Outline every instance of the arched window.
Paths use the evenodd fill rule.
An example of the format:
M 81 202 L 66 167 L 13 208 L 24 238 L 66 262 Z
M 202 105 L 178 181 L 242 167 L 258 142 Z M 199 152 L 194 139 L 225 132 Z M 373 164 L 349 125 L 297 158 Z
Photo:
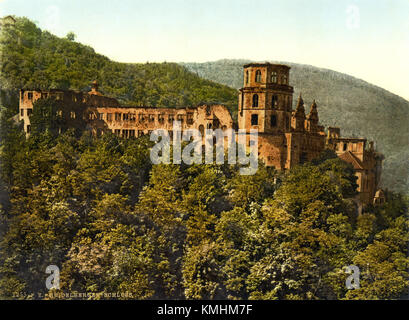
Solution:
M 259 98 L 257 94 L 254 94 L 253 97 L 253 102 L 252 106 L 254 107 L 258 107 L 258 104 Z
M 276 115 L 271 115 L 270 123 L 271 127 L 276 127 L 277 125 L 277 119 Z
M 277 72 L 272 72 L 271 77 L 271 82 L 273 83 L 277 83 Z
M 285 74 L 282 78 L 282 84 L 287 84 L 287 77 Z
M 199 125 L 199 131 L 203 138 L 204 134 L 204 126 L 203 125 Z
M 272 98 L 272 106 L 273 108 L 277 106 L 278 104 L 278 97 L 277 95 L 273 95 Z
M 261 72 L 262 71 L 258 70 L 256 72 L 255 82 L 261 82 Z

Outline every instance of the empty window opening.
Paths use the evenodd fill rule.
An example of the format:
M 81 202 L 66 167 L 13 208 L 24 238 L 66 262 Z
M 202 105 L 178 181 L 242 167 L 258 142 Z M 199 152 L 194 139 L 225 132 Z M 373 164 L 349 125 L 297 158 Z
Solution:
M 270 123 L 272 127 L 276 127 L 277 125 L 277 119 L 276 115 L 272 115 L 270 121 Z
M 272 107 L 276 107 L 278 104 L 278 97 L 277 95 L 273 95 L 272 98 Z
M 259 99 L 258 95 L 256 94 L 253 95 L 253 99 L 252 103 L 253 102 L 252 106 L 254 107 L 258 107 Z
M 271 78 L 271 82 L 273 83 L 277 83 L 277 72 L 272 72 Z
M 258 116 L 257 114 L 253 114 L 251 117 L 251 125 L 258 125 Z
M 257 82 L 257 83 L 261 82 L 261 71 L 259 70 L 256 71 L 255 82 Z

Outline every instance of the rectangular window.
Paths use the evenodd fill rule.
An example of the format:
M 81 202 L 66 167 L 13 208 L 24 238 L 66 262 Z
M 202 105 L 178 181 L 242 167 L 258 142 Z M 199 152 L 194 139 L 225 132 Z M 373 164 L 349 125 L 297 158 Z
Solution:
M 26 130 L 27 133 L 30 133 L 31 131 L 31 125 L 27 125 Z
M 193 123 L 193 113 L 187 113 L 187 124 L 192 125 Z
M 277 106 L 278 104 L 278 97 L 277 95 L 273 95 L 272 98 L 272 106 L 273 108 Z
M 134 113 L 130 113 L 129 116 L 129 120 L 133 122 L 136 121 L 136 114 Z
M 27 116 L 31 116 L 33 112 L 33 110 L 31 109 L 27 109 Z
M 32 92 L 28 92 L 27 96 L 29 100 L 32 100 L 33 98 L 33 93 Z
M 24 109 L 21 109 L 20 112 L 20 114 L 23 118 L 24 114 Z
M 119 129 L 115 129 L 114 134 L 118 136 L 120 136 L 121 130 Z
M 308 161 L 308 157 L 306 152 L 302 152 L 300 156 L 300 164 L 304 164 L 305 163 Z
M 149 117 L 149 122 L 154 122 L 155 118 L 156 117 L 152 114 L 150 114 Z
M 107 121 L 112 121 L 112 113 L 107 113 Z
M 135 130 L 129 130 L 129 136 L 130 138 L 134 138 L 135 136 Z
M 121 121 L 121 114 L 119 113 L 115 113 L 115 121 Z
M 164 115 L 163 114 L 159 114 L 158 117 L 158 121 L 161 123 L 165 122 L 164 121 Z
M 276 127 L 277 125 L 277 119 L 276 115 L 272 115 L 270 121 L 271 128 L 272 127 Z
M 71 119 L 75 119 L 76 117 L 76 113 L 73 111 L 70 112 L 70 117 Z
M 143 130 L 138 130 L 138 137 L 140 137 L 144 135 L 144 134 Z
M 104 118 L 104 114 L 102 113 L 98 113 L 98 120 L 103 120 Z
M 128 131 L 129 130 L 125 129 L 123 130 L 122 131 L 122 137 L 124 138 L 128 138 Z
M 251 125 L 258 125 L 258 116 L 257 114 L 253 114 L 251 117 Z
M 124 112 L 123 116 L 123 120 L 126 121 L 130 120 L 129 119 L 129 114 L 125 114 Z
M 183 122 L 184 120 L 184 115 L 179 115 L 181 114 L 177 115 L 177 120 Z
M 145 121 L 145 117 L 144 114 L 139 114 L 138 117 L 140 122 L 144 122 Z
M 172 114 L 168 116 L 168 120 L 171 124 L 174 120 L 174 114 L 173 116 Z

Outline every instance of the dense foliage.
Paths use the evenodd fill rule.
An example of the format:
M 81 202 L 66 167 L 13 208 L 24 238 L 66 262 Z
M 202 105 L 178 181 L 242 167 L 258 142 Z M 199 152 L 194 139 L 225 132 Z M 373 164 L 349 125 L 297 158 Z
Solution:
M 387 203 L 378 207 L 368 207 L 362 215 L 356 215 L 356 206 L 352 200 L 356 187 L 353 168 L 327 152 L 318 160 L 285 173 L 279 173 L 261 164 L 254 176 L 240 176 L 236 166 L 196 165 L 151 165 L 149 154 L 151 143 L 147 138 L 124 140 L 109 134 L 97 139 L 71 129 L 58 136 L 57 102 L 49 100 L 39 100 L 32 117 L 33 132 L 28 139 L 10 118 L 16 113 L 16 89 L 29 87 L 86 89 L 90 81 L 97 78 L 105 92 L 127 103 L 172 106 L 195 104 L 201 101 L 227 103 L 231 108 L 236 101 L 234 90 L 202 79 L 176 64 L 119 64 L 97 54 L 89 47 L 75 43 L 73 33 L 63 40 L 41 30 L 25 18 L 18 18 L 16 24 L 3 29 L 1 43 L 1 92 L 2 106 L 0 117 L 0 299 L 41 299 L 47 291 L 45 284 L 47 265 L 57 265 L 61 270 L 61 292 L 96 293 L 129 293 L 121 298 L 150 299 L 166 298 L 182 299 L 397 299 L 409 292 L 407 200 L 398 194 L 387 193 Z M 361 271 L 361 289 L 347 290 L 345 280 L 348 275 L 343 268 L 349 265 L 357 265 Z
M 84 134 L 79 140 L 69 131 L 56 137 L 49 131 L 32 135 L 26 140 L 20 129 L 2 117 L 1 172 L 10 200 L 3 203 L 1 215 L 3 225 L 0 246 L 0 298 L 42 298 L 45 293 L 46 266 L 55 264 L 61 268 L 61 292 L 96 293 L 127 293 L 121 298 L 152 299 L 163 298 L 190 299 L 397 299 L 408 292 L 408 221 L 406 215 L 407 203 L 398 195 L 388 194 L 388 202 L 380 207 L 369 207 L 364 214 L 357 216 L 355 204 L 350 199 L 355 193 L 355 179 L 352 167 L 328 154 L 315 163 L 300 166 L 285 174 L 261 166 L 254 176 L 240 176 L 236 167 L 227 165 L 151 165 L 149 159 L 150 141 L 146 138 L 123 140 L 109 134 L 97 139 Z M 361 273 L 361 289 L 349 291 L 345 286 L 346 273 L 344 267 L 352 264 L 359 266 Z

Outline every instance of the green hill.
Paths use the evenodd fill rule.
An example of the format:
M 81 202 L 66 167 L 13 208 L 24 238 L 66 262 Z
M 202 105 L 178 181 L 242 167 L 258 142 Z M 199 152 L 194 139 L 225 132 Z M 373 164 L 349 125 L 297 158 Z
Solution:
M 409 191 L 409 102 L 402 98 L 383 89 L 351 76 L 330 70 L 318 68 L 313 66 L 284 62 L 278 62 L 291 66 L 290 77 L 290 83 L 295 89 L 294 98 L 301 92 L 306 104 L 310 104 L 313 99 L 317 100 L 321 124 L 328 126 L 341 126 L 343 136 L 354 136 L 363 137 L 375 141 L 377 149 L 384 153 L 385 157 L 382 181 L 383 186 L 394 190 Z M 237 89 L 241 87 L 243 82 L 243 65 L 250 62 L 249 60 L 221 60 L 216 62 L 198 63 L 180 63 L 191 71 L 202 77 Z
M 102 55 L 98 54 L 90 47 L 73 41 L 72 35 L 60 38 L 40 29 L 32 22 L 26 18 L 16 18 L 15 25 L 2 25 L 0 43 L 0 104 L 8 108 L 10 112 L 17 113 L 18 101 L 18 88 L 52 88 L 88 90 L 92 80 L 99 80 L 101 90 L 107 95 L 115 97 L 124 105 L 139 105 L 165 107 L 173 107 L 195 105 L 202 103 L 221 103 L 228 106 L 234 117 L 237 111 L 237 89 L 242 85 L 242 65 L 250 61 L 244 60 L 224 60 L 206 63 L 156 63 L 136 64 L 115 62 Z M 344 135 L 362 136 L 375 141 L 379 150 L 385 154 L 383 185 L 394 190 L 409 190 L 409 147 L 409 102 L 380 88 L 347 75 L 316 67 L 291 63 L 285 63 L 291 66 L 291 83 L 295 88 L 295 95 L 302 91 L 305 102 L 310 104 L 315 97 L 318 103 L 321 123 L 325 125 L 340 126 Z
M 40 29 L 32 22 L 26 18 L 16 18 L 16 24 L 3 26 L 1 36 L 1 66 L 0 83 L 2 90 L 3 105 L 8 104 L 16 107 L 16 90 L 22 88 L 52 88 L 82 90 L 89 90 L 90 83 L 96 79 L 100 84 L 101 91 L 110 96 L 116 97 L 122 104 L 166 107 L 170 106 L 174 107 L 196 105 L 202 102 L 226 104 L 232 112 L 237 100 L 235 89 L 203 79 L 176 63 L 157 63 L 135 64 L 113 62 L 106 57 L 97 53 L 90 47 L 73 41 L 72 33 L 65 38 L 60 38 Z

